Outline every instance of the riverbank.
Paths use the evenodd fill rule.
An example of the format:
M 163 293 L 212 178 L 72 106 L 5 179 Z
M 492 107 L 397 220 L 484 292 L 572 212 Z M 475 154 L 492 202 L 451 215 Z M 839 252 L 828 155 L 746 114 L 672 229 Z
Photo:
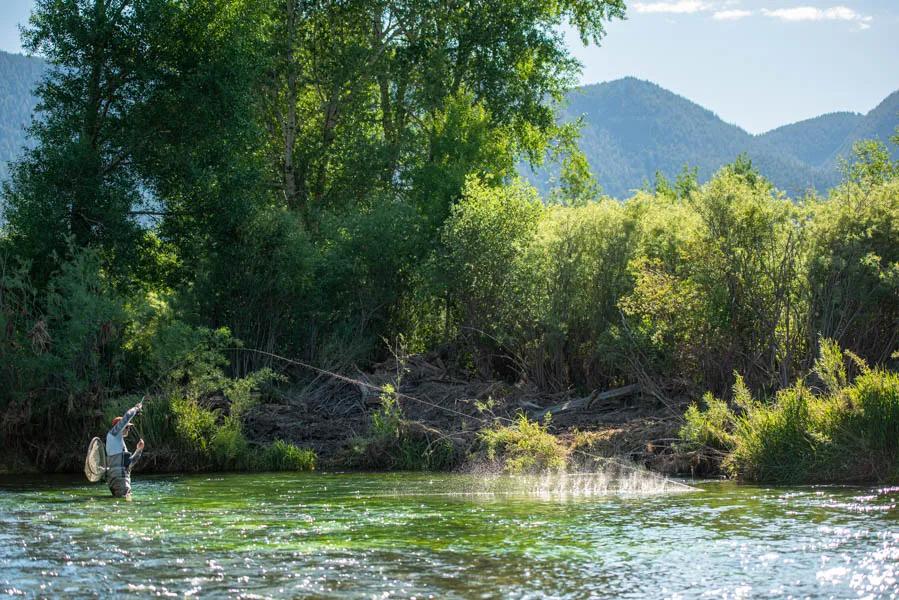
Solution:
M 476 379 L 451 366 L 438 354 L 402 356 L 380 364 L 367 373 L 324 375 L 302 387 L 264 384 L 284 377 L 269 376 L 255 380 L 267 393 L 243 385 L 188 400 L 177 397 L 146 397 L 144 412 L 135 420 L 137 436 L 149 442 L 137 472 L 152 473 L 227 471 L 414 471 L 525 474 L 596 471 L 625 463 L 666 475 L 725 477 L 746 481 L 794 484 L 806 483 L 849 484 L 899 482 L 899 373 L 872 366 L 829 340 L 821 340 L 821 355 L 807 376 L 769 398 L 754 397 L 739 375 L 729 398 L 674 396 L 647 381 L 584 394 L 571 391 L 547 395 L 528 382 Z M 79 472 L 82 459 L 80 447 L 69 451 L 47 447 L 47 456 L 54 456 L 58 472 Z M 25 473 L 39 470 L 19 453 L 0 456 L 0 473 Z M 119 414 L 135 400 L 125 397 L 109 405 L 106 417 Z
M 660 400 L 637 385 L 632 385 L 628 394 L 607 399 L 596 399 L 602 389 L 588 395 L 574 391 L 552 394 L 543 393 L 525 382 L 514 384 L 499 380 L 473 380 L 453 371 L 438 354 L 407 357 L 400 366 L 395 359 L 378 365 L 371 373 L 357 373 L 357 383 L 324 379 L 296 394 L 286 394 L 282 403 L 261 405 L 247 415 L 247 433 L 252 439 L 264 441 L 283 439 L 315 451 L 322 469 L 364 469 L 423 468 L 428 464 L 411 462 L 398 466 L 383 442 L 370 450 L 372 417 L 384 408 L 384 395 L 378 391 L 391 385 L 391 408 L 405 424 L 407 443 L 422 445 L 417 456 L 424 457 L 428 450 L 441 443 L 448 457 L 444 458 L 439 470 L 474 469 L 483 449 L 482 432 L 514 422 L 518 415 L 525 415 L 533 422 L 546 422 L 547 433 L 555 437 L 572 463 L 589 455 L 626 460 L 666 474 L 688 474 L 697 467 L 673 448 L 689 401 Z M 396 442 L 402 443 L 403 432 L 398 432 Z M 402 372 L 398 387 L 396 373 Z
M 679 400 L 651 383 L 626 385 L 603 391 L 544 394 L 528 383 L 468 378 L 436 354 L 403 356 L 377 365 L 368 373 L 323 376 L 302 387 L 269 386 L 266 395 L 242 386 L 244 407 L 237 395 L 216 392 L 191 401 L 167 397 L 148 397 L 134 429 L 149 442 L 138 471 L 148 473 L 227 471 L 450 471 L 489 474 L 509 474 L 594 471 L 625 463 L 666 475 L 721 477 L 769 483 L 887 483 L 899 481 L 899 374 L 872 366 L 828 340 L 821 340 L 822 353 L 808 376 L 770 398 L 754 398 L 739 376 L 728 400 L 707 394 L 697 403 L 684 394 Z M 0 473 L 25 473 L 38 471 L 21 453 L 0 456 Z M 82 458 L 79 448 L 57 453 L 55 472 L 78 472 Z M 107 416 L 118 414 L 134 400 L 125 397 L 111 406 Z
M 240 432 L 247 446 L 238 451 L 257 455 L 279 444 L 309 452 L 315 458 L 294 464 L 294 470 L 415 470 L 468 471 L 486 469 L 484 432 L 514 424 L 517 417 L 524 415 L 532 425 L 545 424 L 543 432 L 564 458 L 566 467 L 606 458 L 641 465 L 664 474 L 705 474 L 674 448 L 688 400 L 663 402 L 637 385 L 626 386 L 628 393 L 605 400 L 599 392 L 584 395 L 574 391 L 546 395 L 527 383 L 511 384 L 505 381 L 466 379 L 434 355 L 405 357 L 400 365 L 396 359 L 378 365 L 370 373 L 355 372 L 355 383 L 339 378 L 323 377 L 302 387 L 290 387 L 271 393 L 240 414 Z M 223 429 L 236 437 L 231 399 L 217 392 L 200 399 L 188 425 L 175 422 L 186 415 L 162 413 L 163 404 L 171 411 L 171 401 L 150 396 L 145 400 L 146 410 L 136 421 L 136 435 L 155 438 L 149 441 L 137 472 L 156 473 L 221 470 L 213 461 L 203 465 L 190 457 L 177 455 L 175 438 L 186 429 L 194 432 L 193 445 L 212 447 Z M 36 473 L 40 471 L 21 454 L 8 453 L 0 458 L 0 473 Z M 84 457 L 74 448 L 70 454 L 56 457 L 53 472 L 77 472 Z M 378 439 L 373 422 L 386 416 L 393 420 Z M 255 464 L 237 463 L 237 470 L 267 470 L 268 461 Z M 504 471 L 502 461 L 492 460 L 491 470 Z M 439 462 L 427 462 L 437 449 L 442 453 Z

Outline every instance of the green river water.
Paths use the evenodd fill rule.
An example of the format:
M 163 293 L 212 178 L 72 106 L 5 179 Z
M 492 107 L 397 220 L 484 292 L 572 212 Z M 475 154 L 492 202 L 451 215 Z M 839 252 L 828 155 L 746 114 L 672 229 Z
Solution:
M 899 598 L 899 488 L 755 487 L 716 482 L 697 483 L 692 493 L 633 485 L 622 493 L 607 493 L 605 483 L 550 479 L 482 479 L 471 475 L 395 474 L 274 474 L 135 477 L 133 503 L 110 499 L 104 487 L 73 478 L 0 478 L 0 594 L 44 597 L 125 596 L 133 597 L 448 598 L 683 598 L 706 597 Z

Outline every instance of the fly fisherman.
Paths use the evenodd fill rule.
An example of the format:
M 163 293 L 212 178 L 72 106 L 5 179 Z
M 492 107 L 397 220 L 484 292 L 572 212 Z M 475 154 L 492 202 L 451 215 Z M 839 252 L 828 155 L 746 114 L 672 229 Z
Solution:
M 144 440 L 140 439 L 133 454 L 128 452 L 124 439 L 132 430 L 131 420 L 142 410 L 142 401 L 130 409 L 121 417 L 115 417 L 112 421 L 112 427 L 107 434 L 106 438 L 107 470 L 106 474 L 109 487 L 114 497 L 124 498 L 131 501 L 131 470 L 140 458 L 144 445 Z

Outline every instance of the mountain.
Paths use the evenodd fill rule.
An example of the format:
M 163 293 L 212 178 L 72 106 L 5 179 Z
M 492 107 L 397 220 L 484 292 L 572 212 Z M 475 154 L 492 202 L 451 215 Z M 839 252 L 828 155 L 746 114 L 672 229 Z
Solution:
M 893 93 L 866 115 L 852 133 L 843 142 L 828 159 L 828 164 L 836 165 L 839 159 L 851 156 L 852 144 L 856 141 L 862 139 L 876 139 L 888 144 L 894 159 L 899 160 L 899 145 L 889 143 L 891 137 L 896 135 L 899 122 L 899 91 Z
M 848 156 L 855 141 L 873 136 L 886 141 L 899 120 L 899 93 L 894 94 L 867 115 L 835 113 L 789 125 L 755 136 L 736 126 L 725 122 L 712 112 L 653 83 L 631 78 L 582 87 L 570 93 L 559 117 L 564 122 L 582 118 L 580 145 L 605 192 L 616 197 L 626 197 L 649 181 L 660 171 L 673 180 L 685 165 L 696 167 L 701 181 L 707 180 L 722 166 L 732 162 L 740 153 L 746 153 L 763 174 L 779 188 L 793 195 L 800 195 L 811 188 L 824 191 L 839 182 L 837 156 Z M 532 182 L 545 192 L 558 170 L 550 167 L 528 175 Z
M 45 63 L 38 59 L 0 51 L 0 179 L 7 173 L 7 163 L 17 157 L 26 141 L 26 128 L 36 105 L 36 99 L 33 94 L 34 89 L 47 69 Z
M 865 119 L 859 113 L 839 112 L 824 115 L 781 127 L 760 135 L 757 139 L 779 151 L 796 158 L 807 164 L 824 167 L 840 149 L 853 132 L 857 130 Z

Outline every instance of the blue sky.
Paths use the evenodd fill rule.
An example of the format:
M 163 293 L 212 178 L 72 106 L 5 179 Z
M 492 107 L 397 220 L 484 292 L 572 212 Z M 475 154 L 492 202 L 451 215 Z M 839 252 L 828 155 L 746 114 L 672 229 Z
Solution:
M 756 133 L 799 120 L 838 110 L 866 112 L 899 87 L 899 0 L 640 0 L 628 0 L 628 20 L 610 24 L 602 48 L 583 47 L 573 34 L 568 36 L 573 51 L 584 65 L 582 83 L 606 81 L 629 75 L 651 80 L 712 110 L 727 121 Z M 32 0 L 0 0 L 0 50 L 20 52 L 17 25 L 27 19 Z

